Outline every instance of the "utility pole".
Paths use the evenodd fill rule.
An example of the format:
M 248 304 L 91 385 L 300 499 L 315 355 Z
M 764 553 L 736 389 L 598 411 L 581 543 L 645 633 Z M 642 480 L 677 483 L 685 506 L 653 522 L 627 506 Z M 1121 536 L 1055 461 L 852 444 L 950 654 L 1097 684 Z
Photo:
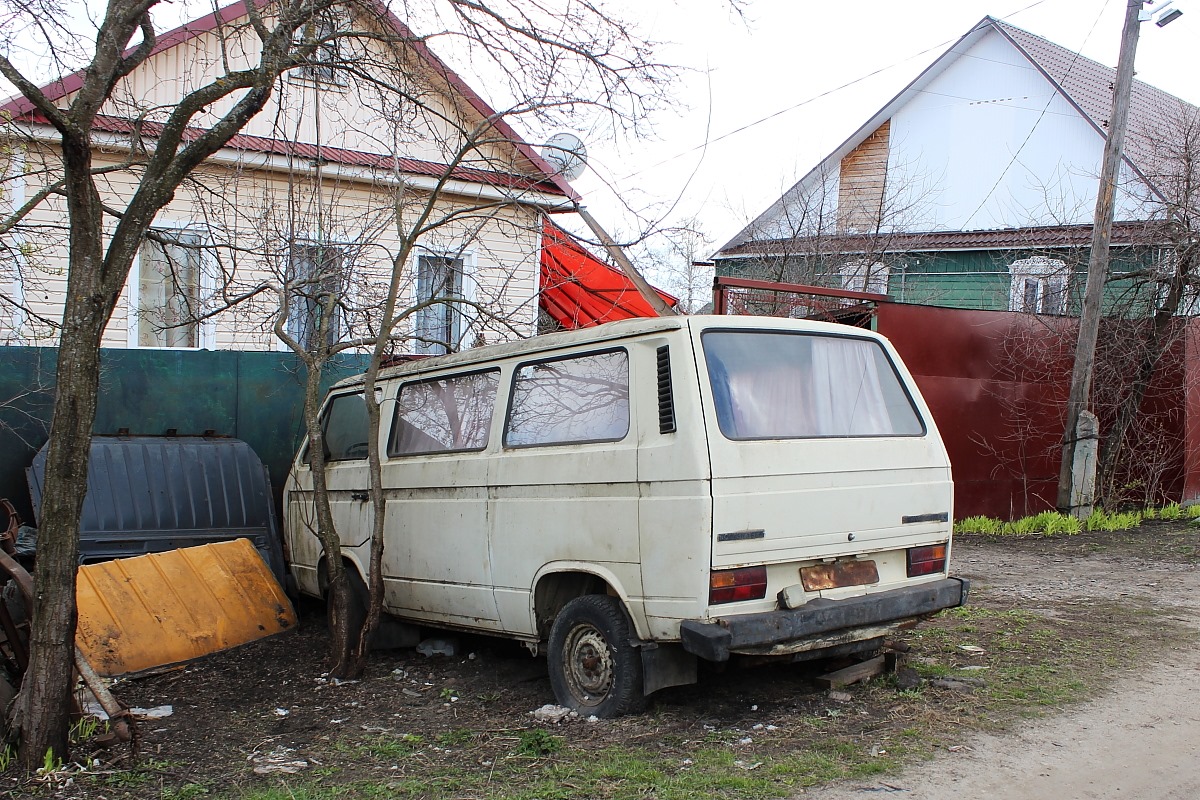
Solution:
M 1090 514 L 1092 499 L 1086 488 L 1094 485 L 1095 458 L 1076 458 L 1077 445 L 1082 441 L 1079 430 L 1081 414 L 1088 408 L 1095 363 L 1095 354 L 1102 311 L 1103 292 L 1109 266 L 1109 249 L 1114 217 L 1114 195 L 1127 125 L 1135 56 L 1139 34 L 1139 17 L 1143 4 L 1142 0 L 1128 0 L 1114 89 L 1112 110 L 1108 124 L 1095 212 L 1084 302 L 1082 308 L 1066 418 L 1057 501 L 1058 510 L 1078 516 Z M 1079 474 L 1090 470 L 1091 475 Z
M 610 256 L 615 261 L 643 298 L 659 316 L 672 316 L 679 313 L 666 303 L 658 293 L 654 290 L 607 232 L 585 207 L 577 204 L 575 210 L 598 238 Z

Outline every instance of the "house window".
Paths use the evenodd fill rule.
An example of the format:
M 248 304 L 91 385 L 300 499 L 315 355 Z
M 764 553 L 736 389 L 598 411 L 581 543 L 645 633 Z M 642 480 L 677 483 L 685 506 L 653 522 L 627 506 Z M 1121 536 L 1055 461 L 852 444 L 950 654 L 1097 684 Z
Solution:
M 328 9 L 319 13 L 307 24 L 296 32 L 295 41 L 297 45 L 313 44 L 314 48 L 308 58 L 307 63 L 301 68 L 300 75 L 309 80 L 330 83 L 338 83 L 337 66 L 343 62 L 339 35 L 345 28 L 344 22 L 335 10 Z
M 841 286 L 843 290 L 881 294 L 887 294 L 889 279 L 889 267 L 881 262 L 856 261 L 843 264 L 840 269 Z
M 416 352 L 424 354 L 443 354 L 457 350 L 463 333 L 463 309 L 459 301 L 464 300 L 464 262 L 462 258 L 443 255 L 423 254 L 418 256 L 416 304 L 429 303 L 417 311 L 415 327 L 416 339 Z
M 286 331 L 305 351 L 313 352 L 318 344 L 320 332 L 324 329 L 326 344 L 331 345 L 340 340 L 342 333 L 341 303 L 345 289 L 345 252 L 339 247 L 327 244 L 297 243 L 291 247 L 288 261 L 289 305 Z M 328 319 L 323 319 L 326 307 L 330 310 Z
M 137 343 L 139 347 L 172 347 L 191 348 L 199 346 L 199 325 L 196 318 L 198 310 L 203 237 L 195 231 L 153 229 L 154 239 L 145 239 L 139 251 L 137 317 Z
M 1010 291 L 1010 310 L 1035 314 L 1061 315 L 1066 313 L 1067 301 L 1067 283 L 1069 272 L 1064 261 L 1042 257 L 1033 257 L 1016 261 L 1010 265 L 1011 280 Z

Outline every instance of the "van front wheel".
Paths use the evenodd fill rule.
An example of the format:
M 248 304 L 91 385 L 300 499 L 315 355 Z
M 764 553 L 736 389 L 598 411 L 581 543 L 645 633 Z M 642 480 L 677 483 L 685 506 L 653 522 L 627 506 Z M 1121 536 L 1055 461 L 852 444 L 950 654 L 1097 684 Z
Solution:
M 548 668 L 551 685 L 560 704 L 576 711 L 581 715 L 609 718 L 641 710 L 645 706 L 641 657 L 631 642 L 630 626 L 619 600 L 605 595 L 585 595 L 568 602 L 557 616 L 550 631 L 548 651 Z

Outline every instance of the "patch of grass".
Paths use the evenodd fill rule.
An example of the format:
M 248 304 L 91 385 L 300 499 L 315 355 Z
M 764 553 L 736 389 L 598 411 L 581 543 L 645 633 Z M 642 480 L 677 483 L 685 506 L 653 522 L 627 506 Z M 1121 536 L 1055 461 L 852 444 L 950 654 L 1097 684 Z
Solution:
M 972 534 L 995 535 L 1000 533 L 1003 525 L 1000 520 L 984 516 L 971 516 L 955 522 L 953 528 L 955 534 Z
M 994 536 L 1028 536 L 1038 534 L 1047 536 L 1076 535 L 1084 530 L 1110 532 L 1137 529 L 1144 520 L 1176 521 L 1185 519 L 1200 520 L 1200 505 L 1184 507 L 1177 503 L 1171 503 L 1159 508 L 1149 508 L 1139 511 L 1111 512 L 1096 508 L 1086 520 L 1081 521 L 1071 516 L 1054 511 L 1048 511 L 1007 522 L 986 516 L 967 517 L 954 523 L 954 533 Z
M 403 759 L 425 746 L 426 741 L 424 737 L 416 734 L 404 734 L 398 735 L 385 733 L 351 745 L 348 749 L 355 753 L 387 761 L 394 761 Z
M 547 756 L 555 753 L 562 749 L 564 741 L 562 737 L 553 735 L 542 729 L 531 729 L 518 732 L 518 744 L 516 750 L 517 754 L 526 756 L 539 757 Z
M 468 745 L 474 740 L 475 736 L 474 732 L 466 729 L 458 729 L 452 731 L 444 732 L 439 734 L 435 737 L 435 741 L 441 746 L 446 747 L 462 747 Z
M 189 783 L 177 788 L 164 788 L 161 793 L 161 800 L 191 800 L 208 795 L 210 790 L 204 785 L 195 783 Z
M 1137 511 L 1127 512 L 1106 512 L 1100 509 L 1095 509 L 1084 524 L 1088 531 L 1115 531 L 1131 529 L 1139 526 L 1142 520 L 1142 513 Z

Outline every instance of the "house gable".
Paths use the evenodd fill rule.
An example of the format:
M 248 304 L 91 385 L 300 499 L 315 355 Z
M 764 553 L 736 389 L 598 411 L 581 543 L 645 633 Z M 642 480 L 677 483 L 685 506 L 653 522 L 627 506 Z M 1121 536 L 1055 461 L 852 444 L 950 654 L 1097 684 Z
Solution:
M 845 220 L 855 215 L 830 201 L 845 196 L 836 183 L 861 156 L 861 149 L 884 123 L 890 124 L 887 187 L 880 218 L 853 226 L 904 231 L 953 231 L 1080 223 L 1090 220 L 1115 71 L 1020 29 L 987 16 L 800 181 L 717 253 L 756 241 L 815 234 L 792 224 L 798 219 Z M 1135 80 L 1127 149 L 1117 204 L 1117 219 L 1140 219 L 1153 190 L 1137 165 L 1148 163 L 1150 149 L 1145 133 L 1184 102 Z M 818 216 L 798 209 L 821 198 L 831 207 Z
M 416 174 L 430 174 L 429 167 L 456 160 L 488 184 L 487 173 L 514 174 L 530 178 L 543 191 L 575 199 L 579 196 L 498 114 L 382 3 L 370 3 L 374 16 L 359 11 L 355 26 L 377 35 L 348 42 L 347 61 L 361 60 L 360 70 L 378 80 L 404 86 L 405 102 L 399 103 L 364 80 L 313 80 L 302 67 L 282 76 L 266 107 L 241 131 L 248 142 L 276 141 L 287 145 L 249 147 L 250 151 L 283 153 L 315 147 L 327 148 L 322 159 L 347 153 L 349 165 L 360 166 L 380 159 L 371 156 L 395 157 L 383 167 L 404 169 L 403 159 L 423 165 Z M 248 27 L 247 2 L 237 2 L 161 35 L 151 56 L 117 85 L 97 122 L 97 129 L 120 135 L 129 132 L 129 120 L 163 122 L 183 95 L 258 57 L 261 43 Z M 42 88 L 48 97 L 62 105 L 69 102 L 82 83 L 82 71 L 61 77 Z M 237 100 L 236 94 L 214 104 L 195 118 L 197 127 L 206 127 L 227 111 Z M 17 97 L 0 106 L 1 110 L 35 123 L 44 123 L 24 98 Z M 272 0 L 249 0 L 268 16 Z M 466 132 L 479 133 L 473 144 L 462 153 Z

